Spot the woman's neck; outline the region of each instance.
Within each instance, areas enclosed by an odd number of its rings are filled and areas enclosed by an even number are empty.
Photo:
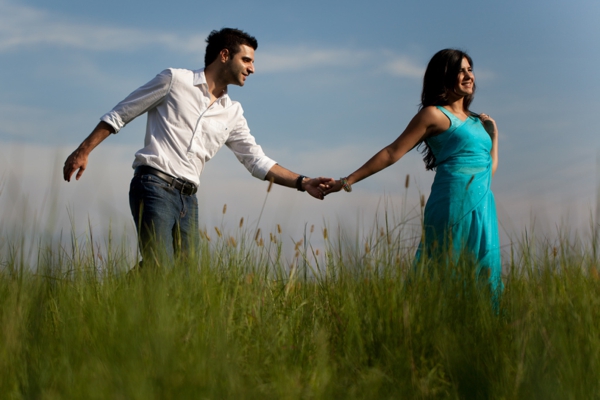
[[[460,97],[456,99],[448,99],[450,100],[448,104],[444,106],[454,114],[463,115],[468,116],[468,110],[465,110],[464,105],[464,97]]]

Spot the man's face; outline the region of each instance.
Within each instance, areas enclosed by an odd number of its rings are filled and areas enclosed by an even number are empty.
[[[242,86],[244,85],[245,81],[250,74],[254,73],[254,50],[252,47],[245,45],[240,45],[239,50],[233,57],[229,57],[225,63],[224,68],[224,73],[228,84],[232,84]]]

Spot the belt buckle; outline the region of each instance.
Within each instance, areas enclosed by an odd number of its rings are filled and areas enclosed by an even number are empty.
[[[186,195],[191,195],[194,188],[194,185],[190,182],[181,179],[181,180],[177,181],[181,184],[181,190],[180,188],[181,193],[185,194]]]

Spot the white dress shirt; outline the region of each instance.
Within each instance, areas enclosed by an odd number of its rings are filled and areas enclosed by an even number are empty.
[[[100,119],[115,128],[115,133],[139,115],[148,112],[144,147],[136,153],[133,168],[142,165],[153,167],[175,177],[181,178],[199,185],[200,177],[205,165],[225,143],[253,176],[263,179],[276,162],[266,156],[251,134],[240,103],[231,100],[226,92],[211,105],[204,70],[168,69],[163,71],[150,81],[133,92]]]

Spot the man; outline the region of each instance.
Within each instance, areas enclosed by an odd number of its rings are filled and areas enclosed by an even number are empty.
[[[326,178],[311,179],[287,170],[266,156],[251,134],[240,104],[231,100],[227,93],[227,86],[231,84],[243,86],[248,76],[254,72],[254,52],[257,47],[257,39],[238,29],[225,28],[219,31],[212,31],[206,40],[205,68],[200,70],[166,69],[148,83],[133,92],[104,116],[94,130],[66,160],[63,171],[65,180],[69,182],[75,170],[77,181],[86,169],[89,153],[111,134],[115,134],[128,123],[141,114],[148,112],[144,147],[135,154],[134,173],[130,188],[130,207],[138,233],[142,255],[146,263],[172,260],[174,255],[188,255],[197,246],[197,232],[198,204],[195,194],[199,186],[201,173],[205,165],[223,145],[227,145],[253,176],[285,186],[308,192],[313,197],[323,199],[323,191],[333,180]]]

